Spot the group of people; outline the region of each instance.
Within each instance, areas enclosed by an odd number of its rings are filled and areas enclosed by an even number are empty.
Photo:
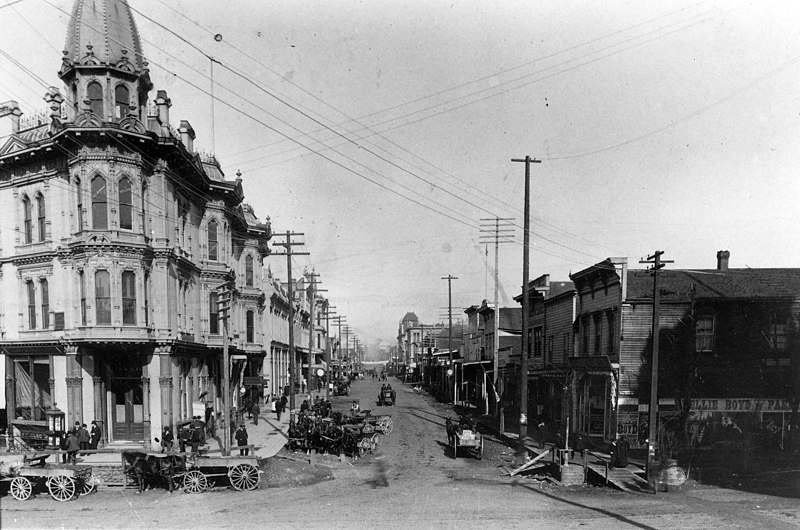
[[[387,391],[389,393],[391,400],[392,405],[396,404],[395,403],[396,397],[396,392],[389,383],[385,383],[381,385],[381,390],[378,398],[378,402],[381,403]]]
[[[79,451],[96,450],[99,442],[102,436],[100,429],[95,420],[91,422],[91,430],[88,429],[86,423],[82,424],[76,421],[73,427],[70,431],[63,433],[60,444],[60,448],[65,452],[62,456],[62,462],[67,463],[76,464]]]

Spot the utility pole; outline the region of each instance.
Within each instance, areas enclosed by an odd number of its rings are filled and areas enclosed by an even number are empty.
[[[519,445],[520,451],[524,451],[524,440],[527,435],[528,366],[529,348],[528,332],[530,304],[529,297],[529,265],[530,243],[530,167],[531,163],[541,163],[541,160],[534,159],[526,155],[524,159],[512,159],[512,162],[525,162],[524,221],[523,254],[523,272],[522,351],[520,371],[520,406],[519,429]]]
[[[494,217],[494,219],[481,219],[482,225],[480,230],[482,242],[494,241],[495,247],[494,288],[494,315],[493,358],[493,389],[496,405],[496,414],[499,418],[500,426],[500,432],[504,433],[504,412],[498,387],[499,377],[499,322],[500,318],[499,299],[499,243],[512,243],[514,230],[511,223],[515,219]],[[493,236],[485,235],[483,233],[493,233]],[[490,225],[493,220],[494,226]]]
[[[292,238],[298,236],[303,236],[303,233],[297,233],[286,231],[285,234],[275,234],[275,236],[285,236],[286,240],[282,243],[274,242],[273,246],[283,246],[286,250],[281,253],[272,252],[271,255],[283,255],[287,256],[288,293],[287,293],[289,305],[289,345],[290,367],[290,417],[294,418],[295,412],[295,384],[297,380],[297,374],[295,353],[294,332],[294,321],[295,315],[292,270],[292,257],[300,255],[309,255],[309,252],[299,252],[293,251],[292,247],[304,244],[301,242],[293,242]]]
[[[448,281],[448,318],[449,322],[448,339],[448,349],[450,370],[452,370],[454,379],[453,384],[453,388],[452,399],[454,403],[457,397],[457,390],[456,388],[457,380],[455,376],[455,371],[454,358],[452,348],[452,296],[451,281],[458,278],[448,274],[447,277],[440,278]],[[448,388],[448,394],[450,392]]]
[[[654,462],[656,449],[658,402],[659,339],[660,331],[659,313],[660,309],[660,294],[658,282],[659,270],[664,267],[666,263],[673,263],[673,261],[660,259],[664,251],[657,251],[645,260],[639,260],[643,264],[650,264],[653,276],[653,299],[651,380],[649,416],[648,451],[646,466],[646,473],[649,485],[655,494],[657,490],[655,467]]]
[[[331,360],[332,354],[331,349],[332,343],[330,335],[330,320],[333,315],[330,311],[337,306],[325,305],[326,331],[326,339],[325,358],[327,370],[326,372],[325,389],[325,399],[330,400],[330,385],[332,381],[331,375],[332,371],[331,367],[332,358]]]
[[[222,387],[223,431],[223,439],[222,452],[223,456],[230,456],[230,451],[231,433],[230,428],[232,420],[231,407],[230,376],[230,369],[228,327],[232,303],[234,285],[232,278],[219,286],[215,289],[220,291],[218,301],[219,313],[223,314],[219,317],[223,322],[223,356],[222,365],[223,371]]]

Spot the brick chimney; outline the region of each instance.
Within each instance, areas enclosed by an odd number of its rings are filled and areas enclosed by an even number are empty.
[[[717,252],[717,270],[721,271],[728,270],[730,253],[728,250],[721,250]]]
[[[19,132],[19,125],[20,117],[22,113],[17,102],[15,101],[8,101],[6,102],[0,103],[0,138]]]

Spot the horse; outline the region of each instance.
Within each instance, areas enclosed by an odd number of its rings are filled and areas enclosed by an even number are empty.
[[[123,458],[127,464],[126,473],[137,482],[139,493],[159,482],[164,483],[170,492],[175,491],[175,475],[185,471],[185,463],[182,457],[178,455],[162,454],[157,455],[138,452],[122,452]]]

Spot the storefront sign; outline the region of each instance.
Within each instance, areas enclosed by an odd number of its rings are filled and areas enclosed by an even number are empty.
[[[697,411],[720,412],[791,412],[791,407],[788,400],[772,399],[743,398],[745,399],[695,399],[691,400],[691,411]]]

